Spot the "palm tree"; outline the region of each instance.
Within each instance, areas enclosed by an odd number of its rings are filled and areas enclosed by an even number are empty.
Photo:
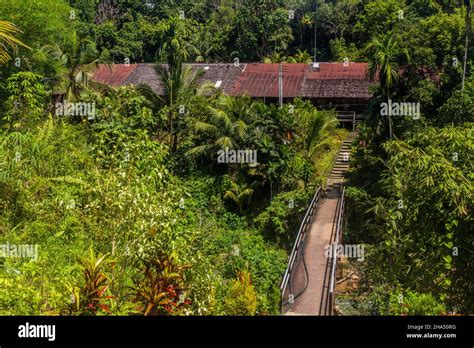
[[[211,61],[212,57],[218,57],[213,60],[215,61],[217,58],[217,61],[221,60],[224,55],[221,45],[217,44],[213,38],[213,33],[207,30],[199,30],[195,35],[192,45],[188,44],[187,46],[191,52],[193,61],[199,63],[207,62]]]
[[[169,66],[171,72],[173,72],[180,69],[182,63],[187,61],[192,53],[197,51],[188,39],[191,37],[192,33],[185,21],[175,17],[169,19],[162,21],[159,26],[161,47],[160,45],[159,53],[161,60],[166,62]]]
[[[302,51],[298,49],[297,48],[297,52],[292,56],[288,58],[288,63],[308,63],[312,62],[312,57],[306,50]]]
[[[254,193],[253,184],[249,187],[244,184],[240,185],[232,180],[230,184],[231,185],[230,189],[225,192],[224,197],[225,199],[229,199],[236,203],[239,209],[239,213],[242,214],[244,206],[249,203],[251,198]]]
[[[288,58],[281,53],[279,52],[274,52],[272,55],[268,56],[267,56],[263,59],[263,63],[269,64],[274,63],[286,63]]]
[[[253,99],[247,96],[238,97],[238,98],[226,95],[220,95],[222,96],[218,99],[218,103],[222,109],[229,113],[233,118],[237,119],[242,120],[247,123],[251,122],[254,118],[256,104]]]
[[[211,155],[219,150],[223,150],[226,148],[233,149],[238,147],[243,141],[247,134],[248,124],[254,108],[254,102],[250,99],[245,97],[241,98],[236,98],[225,95],[221,95],[218,100],[216,106],[208,106],[209,115],[207,121],[196,121],[194,125],[195,132],[200,135],[200,139],[207,139],[206,143],[195,147],[189,150],[187,154],[192,156],[207,155]]]
[[[164,89],[164,93],[163,97],[157,97],[161,101],[163,105],[167,106],[168,116],[168,127],[170,146],[174,152],[177,149],[179,129],[176,125],[187,111],[194,106],[199,104],[202,96],[207,95],[215,91],[214,86],[208,83],[200,84],[199,80],[204,74],[204,70],[199,70],[195,72],[188,66],[179,68],[180,74],[176,75],[170,70],[169,66],[157,65],[155,68],[163,84]]]
[[[390,98],[390,89],[398,82],[399,72],[399,63],[402,57],[409,61],[410,57],[408,51],[405,49],[400,47],[398,39],[393,33],[389,32],[382,37],[382,39],[375,37],[370,41],[366,47],[369,59],[368,66],[368,70],[369,76],[373,79],[377,73],[378,74],[382,95],[388,99]],[[389,116],[389,129],[390,139],[392,136],[392,124],[390,114]]]
[[[319,149],[330,140],[330,134],[338,124],[338,120],[332,113],[320,111],[313,109],[311,111],[307,111],[302,117],[307,123],[307,134],[305,139],[304,139],[303,156],[309,160],[313,158],[317,150]]]
[[[91,57],[90,51],[87,49],[89,45],[95,45],[92,41],[88,39],[78,37],[74,30],[71,36],[63,48],[59,45],[46,45],[41,48],[41,51],[45,52],[47,56],[57,61],[61,67],[58,73],[58,78],[60,92],[64,92],[66,100],[70,101],[75,99],[79,95],[83,88],[88,87],[90,83],[89,74],[101,63],[106,63],[103,59]]]
[[[196,48],[192,45],[188,39],[192,34],[186,22],[176,17],[161,22],[159,29],[161,33],[160,40],[162,43],[159,52],[161,59],[167,63],[168,66],[158,65],[156,69],[165,87],[165,96],[164,100],[169,109],[168,116],[168,121],[169,143],[173,150],[177,148],[177,132],[174,131],[174,122],[178,115],[177,110],[181,105],[189,104],[191,98],[196,95],[197,81],[203,72],[200,72],[191,77],[191,70],[183,71],[183,63],[187,61],[192,52],[197,53]]]
[[[299,27],[298,33],[299,43],[301,46],[305,43],[303,41],[305,30],[306,32],[306,28],[310,28],[313,24],[313,19],[311,15],[307,13],[303,14],[298,24],[298,29]]]
[[[203,96],[208,96],[216,90],[212,84],[208,83],[198,83],[204,73],[203,69],[195,71],[189,66],[180,67],[181,72],[179,76],[173,76],[167,65],[157,64],[154,69],[158,75],[163,87],[163,95],[158,95],[147,85],[139,85],[137,90],[153,104],[155,110],[165,110],[168,120],[168,126],[169,146],[175,151],[178,143],[179,124],[184,114],[194,107],[203,103]]]
[[[26,48],[31,49],[31,48],[23,43],[19,40],[13,36],[22,32],[12,23],[7,21],[0,20],[0,64],[6,64],[12,57],[8,54],[6,46],[15,47],[17,44]]]

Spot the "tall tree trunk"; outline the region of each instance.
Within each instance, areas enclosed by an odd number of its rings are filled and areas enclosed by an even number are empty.
[[[391,113],[391,109],[390,107],[388,116],[389,132],[389,138],[392,139],[392,124]],[[389,108],[390,106],[390,99],[389,90],[387,87],[387,101]]]
[[[174,135],[173,136],[172,152],[176,152],[177,148],[178,140],[178,135],[176,131]]]
[[[170,111],[168,124],[169,128],[169,145],[171,149],[173,142],[173,112],[171,112]]]
[[[466,31],[465,42],[464,63],[463,68],[462,87],[462,91],[464,91],[465,80],[467,67],[468,49],[469,38],[471,27],[471,13],[472,7],[471,2],[470,0],[466,0]]]
[[[172,146],[173,128],[173,115],[174,111],[173,110],[173,82],[172,67],[169,65],[168,69],[170,69],[169,75],[170,77],[170,103],[169,122],[169,142],[170,150]]]
[[[389,123],[388,121],[389,125],[389,138],[392,139],[392,122],[390,114],[389,116],[389,121],[388,119]]]

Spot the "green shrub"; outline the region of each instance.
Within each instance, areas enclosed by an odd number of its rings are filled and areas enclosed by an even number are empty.
[[[237,279],[230,284],[228,293],[225,299],[224,305],[225,313],[228,315],[255,315],[257,307],[257,297],[253,285],[251,284],[250,273],[243,271],[242,272],[238,272]]]
[[[396,294],[397,293],[390,294],[388,312],[386,313],[379,313],[385,315],[423,315],[427,316],[432,315],[440,315],[446,312],[445,306],[428,293],[418,293],[407,290],[407,291]]]
[[[254,221],[259,230],[269,239],[284,245],[289,246],[292,242],[299,226],[303,215],[307,208],[313,194],[312,190],[307,189],[305,190],[298,190],[282,193],[278,195],[272,200],[270,204],[261,214],[256,217]]]

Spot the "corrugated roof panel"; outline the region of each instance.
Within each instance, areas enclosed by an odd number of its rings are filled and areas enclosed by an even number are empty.
[[[235,95],[247,95],[255,97],[279,97],[278,91],[279,69],[280,64],[266,64],[254,63],[247,65],[238,78],[230,94]],[[306,64],[282,64],[283,97],[295,97],[300,95],[305,74]]]
[[[373,95],[369,91],[369,87],[372,82],[366,78],[367,63],[320,63],[318,68],[313,68],[313,64],[282,64],[283,82],[283,97],[290,98],[299,96],[311,98],[348,99],[346,98],[369,99]],[[279,64],[270,64],[256,63],[235,65],[231,63],[186,64],[195,72],[199,70],[205,71],[198,83],[210,82],[214,86],[218,80],[222,81],[219,87],[225,93],[238,96],[243,95],[248,95],[252,97],[278,97],[278,86]],[[100,65],[93,77],[94,80],[116,86],[130,84],[147,84],[159,95],[163,95],[164,89],[159,77],[155,70],[155,64],[149,63],[121,65],[113,65],[111,72],[106,65]]]
[[[136,68],[138,64],[115,64],[108,66],[104,64],[100,64],[98,68],[95,72],[92,78],[93,80],[113,86],[118,86],[122,85],[129,76]]]
[[[311,64],[306,75],[307,79],[328,79],[332,80],[339,79],[348,79],[353,80],[366,79],[367,67],[367,63],[355,63],[351,62],[346,64],[342,63],[320,63],[319,69],[313,68]]]
[[[204,72],[203,76],[198,80],[201,85],[208,82],[215,86],[217,81],[221,81],[219,89],[227,93],[229,92],[242,69],[243,65],[239,67],[232,64],[202,64],[194,63],[192,64],[184,64],[185,67],[191,68],[192,72],[196,73],[201,70]],[[122,84],[133,84],[137,85],[144,84],[150,86],[155,93],[162,96],[165,92],[163,85],[153,63],[140,63],[137,67]]]

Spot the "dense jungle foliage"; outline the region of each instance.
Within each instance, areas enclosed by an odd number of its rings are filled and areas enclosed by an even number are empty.
[[[38,245],[37,260],[0,257],[0,315],[262,315],[279,314],[278,287],[299,222],[317,186],[324,184],[331,161],[347,131],[338,127],[334,111],[317,109],[309,100],[296,99],[282,107],[257,100],[227,96],[212,86],[200,86],[184,62],[311,62],[316,55],[318,61],[368,61],[370,74],[379,78],[355,143],[347,190],[346,240],[366,246],[365,262],[355,264],[361,280],[351,296],[360,314],[421,314],[472,313],[474,309],[474,239],[472,231],[474,79],[472,73],[473,47],[469,1],[441,0],[285,0],[184,0],[180,1],[108,0],[0,0],[0,243]],[[165,87],[165,97],[160,97],[144,86],[109,87],[89,80],[98,63],[168,63],[169,69],[160,71]],[[420,118],[380,116],[380,104],[388,99],[421,103]],[[59,97],[71,102],[95,103],[95,117],[57,116],[53,109]],[[218,149],[256,149],[258,164],[216,162]]]

